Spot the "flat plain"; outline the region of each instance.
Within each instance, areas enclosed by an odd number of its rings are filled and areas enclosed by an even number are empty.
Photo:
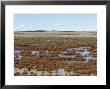
[[[14,75],[17,76],[96,76],[97,74],[97,32],[58,32],[54,31],[56,32],[15,32],[14,35]]]

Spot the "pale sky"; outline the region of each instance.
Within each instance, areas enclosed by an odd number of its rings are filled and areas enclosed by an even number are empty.
[[[96,31],[97,29],[97,15],[95,14],[59,14],[55,13],[57,14],[15,14],[14,17],[14,31],[25,31],[40,30],[53,31],[51,30],[62,31]]]

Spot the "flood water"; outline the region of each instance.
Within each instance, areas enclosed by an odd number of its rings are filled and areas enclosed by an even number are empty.
[[[78,48],[66,48],[66,50],[64,51],[60,51],[57,53],[57,57],[61,58],[66,59],[68,60],[67,62],[71,64],[71,63],[75,62],[74,59],[77,58],[78,57],[77,52],[80,56],[84,57],[82,58],[86,60],[82,62],[88,62],[90,60],[96,60],[97,58],[92,56],[88,50],[88,48],[91,48],[89,47],[80,47]],[[79,75],[79,74],[72,71],[68,72],[66,71],[62,68],[63,69],[59,68],[58,70],[48,71],[37,71],[36,69],[32,69],[28,70],[27,68],[18,69],[20,68],[15,68],[15,72],[14,70],[15,76],[18,75],[16,76],[20,75],[19,76],[25,75],[30,76],[72,76],[70,75],[75,76]],[[51,51],[43,50],[45,51],[31,50],[33,51],[29,51],[31,52],[30,55],[34,56],[38,56],[42,54],[42,55],[46,56],[53,52],[53,53],[56,51]],[[14,56],[15,60],[20,60],[22,57],[21,51],[17,50],[14,50]],[[68,55],[67,53],[68,51],[72,51],[76,52],[76,54],[72,55]],[[67,59],[73,59],[73,60],[69,60]]]
[[[79,52],[82,57],[83,55],[83,58],[87,61],[92,60],[96,60],[96,57],[92,57],[94,56],[90,55],[90,52],[86,51],[88,50],[86,49],[91,47],[81,47],[77,48],[67,48],[67,50],[72,51],[76,50],[74,51]]]
[[[16,60],[20,60],[22,56],[21,55],[21,51],[18,50],[14,50],[14,57]]]
[[[32,56],[33,55],[37,55],[35,54],[39,55],[39,51],[36,51],[35,50],[31,51]]]
[[[78,75],[78,73],[77,73],[71,72],[73,71],[68,72],[63,69],[54,70],[49,72],[50,71],[38,71],[35,69],[31,69],[29,72],[28,69],[24,68],[20,69],[18,68],[14,68],[15,77],[16,76],[18,75],[21,76],[24,74],[26,74],[28,76],[50,76],[48,75],[55,76],[65,76],[74,75]]]
[[[76,55],[70,55],[58,54],[59,57],[62,58],[70,59],[71,58],[76,58]]]
[[[91,54],[90,56],[90,53],[87,49],[91,47],[79,47],[77,48],[67,48],[63,49],[66,51],[62,51],[58,54],[56,55],[60,58],[62,58],[66,59],[64,58],[68,59],[72,59],[77,58],[77,57],[76,53],[75,55],[68,55],[64,53],[67,53],[67,51],[75,51],[81,55],[85,61],[94,60],[98,59],[97,58],[92,56]],[[31,53],[32,56],[37,56],[42,55],[46,56],[50,54],[48,53],[51,51],[43,50],[45,51],[32,50]],[[17,50],[14,50],[14,56],[16,60],[20,60],[22,58],[21,51]]]

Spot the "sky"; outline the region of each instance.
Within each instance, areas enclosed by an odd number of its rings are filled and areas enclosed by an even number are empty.
[[[50,31],[54,30],[59,31],[96,31],[97,29],[97,15],[95,14],[15,14],[14,17],[14,31],[27,31],[42,30]]]

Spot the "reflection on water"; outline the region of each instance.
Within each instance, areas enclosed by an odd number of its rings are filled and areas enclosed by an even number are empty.
[[[96,57],[92,57],[94,56],[90,55],[90,51],[89,53],[87,49],[91,47],[80,47],[78,48],[67,48],[63,49],[66,51],[59,52],[61,53],[56,55],[59,55],[57,56],[61,58],[72,59],[77,58],[77,55],[68,55],[64,53],[67,53],[67,51],[76,51],[77,53],[81,53],[80,54],[86,61],[91,60],[96,60]],[[44,56],[49,55],[49,51],[45,50],[44,51],[40,51],[32,50],[31,53],[32,56],[36,56],[43,55]],[[22,56],[21,55],[21,51],[17,50],[14,50],[14,57],[16,60],[20,60]]]
[[[74,51],[74,50],[80,53],[81,57],[82,55],[83,57],[86,61],[91,60],[96,60],[96,57],[92,57],[94,56],[90,55],[90,52],[86,51],[88,50],[86,49],[91,47],[80,47],[78,48],[67,48],[67,51]]]
[[[65,73],[64,69],[58,69],[56,75],[59,76],[65,76],[66,73]]]
[[[14,56],[15,60],[20,60],[22,56],[21,55],[21,51],[17,50],[14,50]]]
[[[65,61],[71,64],[72,63],[77,61],[74,61],[75,58],[78,59],[78,57],[82,56],[83,59],[85,59],[85,61],[82,61],[86,63],[87,61],[87,64],[89,60],[96,60],[97,58],[92,56],[88,50],[88,49],[92,47],[79,47],[77,48],[65,48],[64,51],[57,51],[59,52],[53,51],[49,51],[45,50],[43,51],[33,50],[28,52],[30,55],[35,56],[45,55],[44,56],[50,55],[55,53],[57,54],[53,57],[56,57],[64,59],[65,59],[65,58],[69,61]],[[59,68],[58,70],[48,71],[39,71],[36,69],[30,69],[24,68],[20,69],[18,68],[14,68],[14,72],[15,76],[25,76],[23,75],[30,76],[72,76],[70,75],[76,76],[80,74],[78,73],[76,73],[72,71],[68,71],[70,72],[64,70],[63,68]],[[14,50],[14,56],[15,60],[19,60],[21,59],[23,55],[22,56],[21,51],[17,50]],[[69,51],[73,53],[72,54],[68,54]],[[69,59],[74,59],[72,60],[68,60]],[[96,50],[98,49],[93,49]]]
[[[31,53],[33,56],[37,54],[38,55],[39,55],[39,51],[37,51],[33,50],[32,52],[31,50]]]
[[[74,73],[73,71],[68,72],[63,69],[61,69],[50,71],[38,71],[35,69],[31,69],[29,70],[25,68],[20,69],[18,68],[14,68],[14,75],[16,76],[20,75],[19,76],[27,75],[25,76],[66,76],[75,75],[73,76],[78,75],[78,73]]]
[[[77,76],[82,74],[78,73],[77,73],[73,71],[65,71],[64,69],[60,69],[51,71],[38,71],[35,69],[29,69],[31,70],[24,68],[20,69],[18,68],[14,68],[14,75],[17,76]],[[95,74],[90,74],[90,76],[95,76]],[[82,75],[84,75],[83,73]],[[87,74],[86,73],[86,75],[87,75]]]
[[[76,58],[76,55],[69,55],[59,54],[57,55],[61,58],[66,58],[67,59],[72,58]]]

